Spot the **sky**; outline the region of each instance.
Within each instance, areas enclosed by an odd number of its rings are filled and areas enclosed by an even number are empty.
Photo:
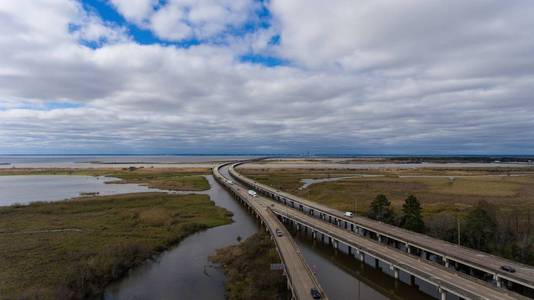
[[[534,3],[530,0],[397,0],[82,0],[1,0],[0,5],[0,154],[188,153],[439,154],[534,154]]]

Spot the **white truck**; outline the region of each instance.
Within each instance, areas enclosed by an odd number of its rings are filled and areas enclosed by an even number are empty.
[[[257,197],[257,193],[253,190],[248,190],[248,194],[253,197]]]
[[[347,217],[352,217],[353,215],[353,213],[349,211],[347,211],[343,214]]]

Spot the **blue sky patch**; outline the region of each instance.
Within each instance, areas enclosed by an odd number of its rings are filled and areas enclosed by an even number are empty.
[[[228,37],[239,38],[260,30],[271,28],[272,18],[271,14],[263,0],[258,0],[258,6],[250,20],[237,26],[230,26],[225,30],[214,36],[204,39],[199,39],[195,37],[183,39],[178,41],[171,41],[160,38],[150,30],[139,26],[128,21],[106,0],[82,0],[82,4],[85,9],[96,14],[106,23],[125,28],[130,36],[136,43],[144,45],[158,44],[164,46],[172,46],[180,48],[187,48],[198,45],[205,44],[220,45],[224,46],[228,45]],[[249,53],[238,57],[239,61],[244,62],[264,65],[268,67],[274,67],[286,64],[283,60],[276,57]],[[106,40],[94,41],[87,41],[83,40],[79,42],[85,46],[95,49],[105,44]],[[280,44],[280,35],[276,34],[269,40],[269,45],[276,46]],[[73,32],[80,29],[78,25],[70,25],[68,31]],[[164,6],[166,1],[161,0],[156,7]]]
[[[269,67],[275,67],[280,66],[287,65],[286,61],[277,57],[265,55],[257,54],[246,54],[241,56],[240,57],[240,61],[243,62],[263,65]]]
[[[42,104],[30,103],[22,103],[16,106],[17,109],[26,109],[33,110],[48,111],[60,109],[65,109],[80,108],[86,106],[82,103],[77,102],[55,101],[50,101],[52,102],[47,102]]]

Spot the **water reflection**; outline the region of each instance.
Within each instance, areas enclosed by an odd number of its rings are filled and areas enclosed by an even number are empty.
[[[257,231],[258,226],[253,218],[216,182],[212,176],[207,176],[211,187],[208,193],[217,206],[223,207],[233,212],[233,223],[223,226],[215,227],[188,237],[173,249],[162,254],[156,261],[147,263],[140,267],[135,269],[124,279],[110,286],[107,290],[104,299],[123,299],[224,299],[224,275],[220,269],[216,268],[208,261],[208,257],[214,254],[215,250],[238,242],[237,237],[245,239]]]
[[[310,234],[293,231],[293,234],[297,243],[301,249],[302,253],[312,269],[317,275],[318,279],[326,293],[330,299],[347,299],[360,300],[370,299],[374,300],[393,299],[426,300],[433,298],[421,292],[416,288],[395,280],[381,271],[374,268],[340,251],[336,251],[330,246],[317,241],[313,241]]]
[[[18,175],[14,176],[0,176],[0,207],[17,203],[25,204],[37,201],[58,201],[80,196],[81,193],[97,193],[100,195],[106,195],[158,191],[158,190],[135,184],[106,184],[106,182],[117,180],[117,178],[68,175]]]

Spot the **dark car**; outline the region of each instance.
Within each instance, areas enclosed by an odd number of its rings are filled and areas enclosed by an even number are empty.
[[[278,237],[282,237],[283,236],[283,232],[279,229],[276,229],[276,234]]]
[[[501,265],[501,269],[507,272],[514,273],[515,273],[516,270],[513,267],[506,265],[502,266]]]
[[[321,293],[316,289],[315,288],[311,288],[310,292],[313,299],[321,299],[322,297]]]

